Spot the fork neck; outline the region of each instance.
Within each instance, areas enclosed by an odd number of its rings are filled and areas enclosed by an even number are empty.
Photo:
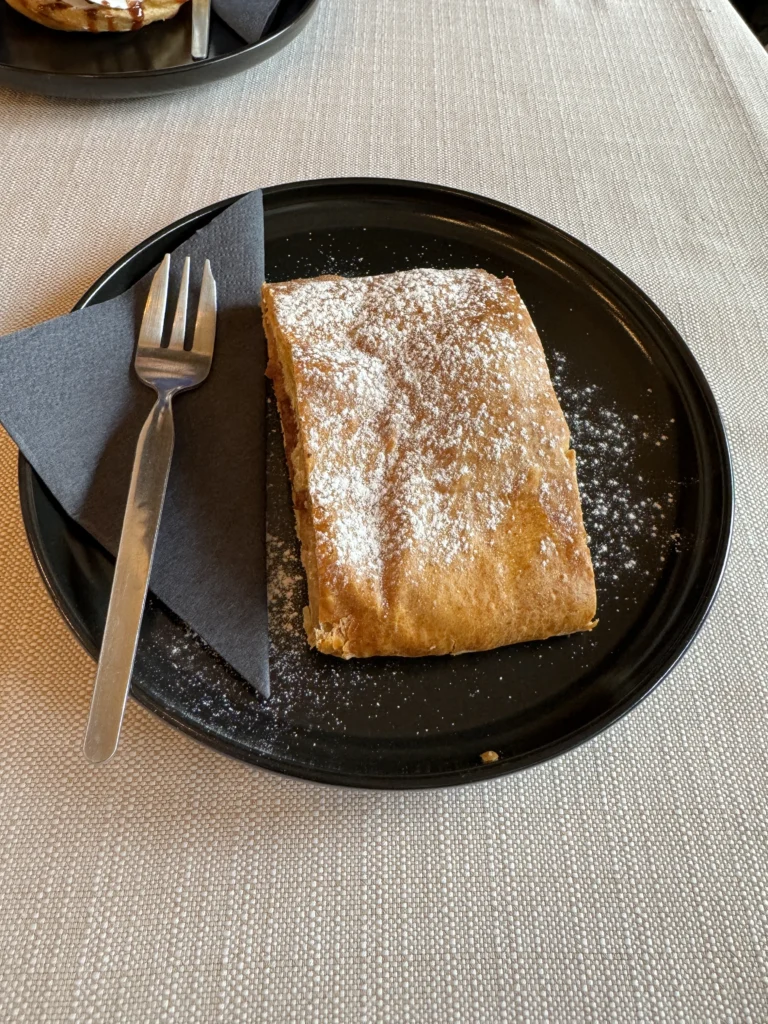
[[[157,398],[157,405],[163,407],[167,407],[170,412],[173,398],[183,389],[179,386],[175,386],[171,388],[162,388],[154,387]]]

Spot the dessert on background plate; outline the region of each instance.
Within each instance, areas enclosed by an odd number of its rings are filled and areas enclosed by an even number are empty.
[[[420,656],[475,651],[594,628],[596,601],[594,577],[582,516],[570,432],[554,392],[541,341],[513,282],[477,269],[445,270],[419,269],[371,277],[347,278],[328,276],[263,286],[263,314],[269,349],[268,371],[278,400],[309,597],[304,616],[308,642],[320,651],[346,658],[380,655]]]
[[[49,28],[66,31],[97,32],[119,32],[135,30],[153,22],[170,19],[176,15],[186,0],[6,0],[12,8],[36,22]]]

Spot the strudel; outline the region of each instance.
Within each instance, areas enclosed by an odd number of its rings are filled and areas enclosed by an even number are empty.
[[[308,642],[322,652],[347,658],[380,655],[419,656],[476,651],[593,628],[596,603],[594,576],[581,511],[574,453],[536,329],[513,283],[479,269],[418,269],[378,276],[353,278],[327,276],[263,286],[263,313],[269,351],[268,376],[272,379],[280,413],[309,599],[304,615]]]

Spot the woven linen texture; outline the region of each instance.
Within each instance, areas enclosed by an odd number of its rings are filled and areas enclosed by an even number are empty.
[[[14,446],[0,440],[0,1016],[3,1022],[220,1022],[456,1024],[471,1022],[763,1022],[767,1020],[768,659],[768,265],[768,58],[724,0],[323,0],[309,28],[277,57],[242,76],[183,95],[118,103],[78,103],[0,92],[0,332],[64,312],[102,271],[143,237],[190,210],[253,186],[330,175],[393,175],[448,184],[518,205],[581,237],[638,282],[681,330],[713,386],[733,445],[738,505],[732,554],[722,592],[702,633],[673,674],[645,703],[603,736],[552,763],[494,783],[443,792],[392,794],[332,790],[279,779],[231,762],[185,739],[131,703],[118,757],[103,769],[86,765],[80,747],[95,668],[61,623],[35,571],[19,514]]]

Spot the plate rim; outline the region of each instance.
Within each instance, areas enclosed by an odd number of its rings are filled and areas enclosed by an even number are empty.
[[[195,727],[140,692],[130,696],[162,720],[194,740],[233,759],[285,777],[346,788],[378,790],[435,789],[493,780],[554,759],[601,734],[649,696],[680,662],[698,636],[716,600],[727,565],[733,533],[735,502],[733,463],[726,427],[712,389],[688,345],[669,319],[636,283],[596,250],[551,223],[511,205],[469,191],[414,180],[372,177],[335,177],[283,183],[262,188],[267,213],[270,198],[302,190],[350,188],[419,191],[434,198],[450,196],[544,227],[596,259],[604,272],[627,288],[661,326],[691,375],[715,433],[723,493],[716,540],[709,575],[688,618],[692,624],[684,641],[664,662],[653,680],[589,722],[554,740],[527,751],[518,758],[505,758],[494,764],[402,776],[384,775],[355,775],[282,760],[263,753],[254,754],[230,741]],[[80,630],[50,572],[39,529],[33,489],[35,482],[46,487],[20,450],[18,462],[19,497],[25,532],[38,571],[61,617],[81,646],[94,659],[97,655],[94,643]],[[100,291],[136,257],[169,234],[216,215],[249,193],[245,192],[215,202],[183,216],[154,232],[113,263],[74,305],[73,311],[90,304]]]
[[[320,0],[304,0],[305,5],[293,21],[275,33],[266,36],[251,44],[246,44],[228,53],[185,64],[146,70],[91,73],[45,70],[0,62],[0,73],[7,71],[17,76],[37,79],[41,77],[55,81],[76,81],[84,84],[100,82],[122,82],[129,83],[146,79],[163,79],[185,74],[200,68],[225,67],[228,62],[237,60],[247,54],[256,52],[261,48],[279,48],[301,30],[315,11]],[[132,98],[128,93],[125,98]]]

